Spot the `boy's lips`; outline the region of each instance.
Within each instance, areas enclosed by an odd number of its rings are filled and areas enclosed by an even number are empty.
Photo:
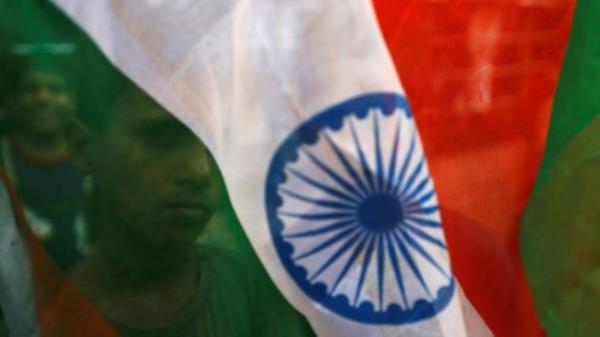
[[[173,201],[165,203],[165,208],[171,211],[195,213],[205,212],[209,212],[209,208],[204,201],[196,200],[180,200],[178,201]]]

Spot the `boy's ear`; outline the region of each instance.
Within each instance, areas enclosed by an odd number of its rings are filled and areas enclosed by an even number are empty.
[[[75,118],[70,118],[66,125],[65,132],[65,136],[69,149],[71,157],[79,168],[84,174],[88,174],[92,173],[94,169],[92,152],[93,136],[92,130],[91,130],[79,120]]]

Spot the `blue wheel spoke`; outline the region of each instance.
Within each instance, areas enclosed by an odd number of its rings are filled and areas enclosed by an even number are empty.
[[[403,228],[424,240],[425,240],[443,249],[447,249],[445,242],[436,238],[421,230],[407,223],[403,223]]]
[[[385,267],[384,269],[385,257],[385,252],[383,240],[383,236],[378,234],[377,239],[377,264],[378,286],[378,298],[379,306],[380,310],[384,310],[383,305],[384,289]]]
[[[367,162],[365,155],[363,151],[355,129],[354,123],[350,119],[350,124],[352,136],[355,144],[356,150],[360,160],[363,173],[367,181],[370,188],[370,192],[374,192],[375,190],[372,172]]]
[[[292,233],[284,235],[287,238],[300,238],[312,236],[320,235],[332,232],[349,226],[353,227],[360,226],[354,218],[350,220],[342,221],[335,222],[331,224],[314,229],[306,230],[295,233]]]
[[[358,300],[363,287],[366,276],[369,268],[374,246],[375,239],[375,235],[371,233],[370,237],[368,247],[365,254],[361,271],[358,284],[356,289],[354,301],[355,305],[358,305]]]
[[[349,213],[351,212],[343,212],[321,213],[299,213],[283,212],[279,212],[279,214],[284,216],[310,221],[333,220],[352,217],[356,216],[355,212]]]
[[[424,219],[409,215],[406,215],[404,220],[422,226],[430,228],[440,228],[441,224],[437,221]]]
[[[367,242],[371,235],[367,233],[369,232],[364,232],[362,236],[358,245],[354,249],[350,257],[349,257],[341,271],[333,285],[331,289],[332,294],[337,288],[356,260],[360,255],[364,249]]]
[[[428,183],[430,180],[429,176],[425,176],[419,183],[415,188],[415,189],[410,192],[409,192],[407,196],[402,196],[402,199],[407,201],[411,200],[421,192],[422,192],[424,188],[428,185]]]
[[[402,189],[402,191],[398,194],[402,195],[406,194],[406,191],[408,191],[416,179],[419,173],[421,172],[424,165],[424,158],[422,157],[417,165],[409,177],[406,184]]]
[[[427,251],[417,242],[408,234],[404,231],[401,231],[402,236],[403,236],[407,243],[432,265],[436,269],[450,280],[450,277],[447,272],[443,270],[443,269]]]
[[[392,233],[396,243],[402,255],[407,262],[410,268],[417,278],[417,279],[423,288],[431,298],[432,295],[426,283],[422,274],[413,258],[411,254],[396,231],[392,232]]]
[[[358,245],[355,247],[353,252],[342,272],[338,278],[338,281],[343,277],[354,261],[363,249],[367,238],[368,238],[368,234],[363,231],[356,234],[337,250],[319,269],[311,278],[311,280],[314,280],[326,270],[347,251],[358,241]],[[331,293],[333,293],[337,287],[337,282],[331,289]]]
[[[353,227],[342,232],[324,242],[310,250],[294,258],[295,261],[300,260],[318,253],[345,238],[358,231],[360,233],[363,231],[359,228]]]
[[[310,160],[337,183],[341,187],[346,190],[346,192],[350,193],[354,195],[360,199],[361,197],[361,193],[353,187],[351,183],[347,181],[324,163],[307,150],[303,152],[310,158]]]
[[[400,290],[404,306],[408,309],[408,303],[406,291],[401,272],[398,257],[397,257],[394,244],[391,241],[389,232],[386,232],[385,235],[386,242],[388,254],[389,254],[396,281]]]
[[[290,172],[300,179],[308,184],[321,190],[322,191],[327,193],[340,199],[357,205],[361,201],[354,197],[336,189],[325,185],[313,179],[294,169],[290,168]]]
[[[407,209],[405,209],[405,214],[426,214],[426,215],[435,213],[439,211],[439,206],[435,205],[436,206],[425,207],[417,206]]]
[[[385,189],[383,190],[386,192],[390,192],[393,182],[395,172],[396,174],[397,155],[401,130],[400,125],[402,119],[400,118],[396,127],[396,130],[394,138],[394,143],[392,151],[392,155],[388,167],[388,175]]]
[[[408,166],[412,159],[412,155],[414,151],[416,142],[416,137],[414,133],[413,131],[413,133],[409,149],[407,153],[404,157],[404,161],[401,168],[397,179],[394,184],[393,194],[397,194],[399,191],[404,179]]]
[[[308,203],[328,208],[343,210],[355,210],[356,206],[349,204],[341,202],[331,200],[321,199],[315,199],[307,197],[292,191],[282,188],[279,191],[284,194],[298,200]]]
[[[362,195],[363,197],[368,194],[368,190],[363,181],[352,165],[347,158],[331,138],[327,135],[325,135],[325,139],[327,140],[337,157],[353,180],[355,184],[359,187],[363,194]]]
[[[381,192],[384,188],[383,184],[384,182],[384,168],[382,156],[381,144],[379,124],[377,111],[373,111],[374,136],[375,148],[376,162],[377,184],[376,190]]]
[[[416,200],[407,202],[404,206],[408,209],[415,205],[424,204],[430,200],[435,196],[435,191],[436,190],[432,189],[431,190],[418,199]]]

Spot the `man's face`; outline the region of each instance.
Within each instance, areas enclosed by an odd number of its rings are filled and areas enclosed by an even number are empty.
[[[66,114],[73,110],[74,105],[73,98],[67,86],[64,76],[54,71],[33,69],[27,72],[18,84],[17,91],[13,101],[13,106],[11,110],[12,117],[18,129],[27,132],[39,134],[54,134],[62,132],[64,126]]]
[[[214,168],[206,148],[185,126],[143,93],[137,92],[128,96],[126,102],[118,104],[107,120],[106,126],[95,147],[94,154],[94,167],[97,195],[111,229],[121,231],[135,240],[148,245],[168,245],[193,242],[198,236],[213,213],[215,202]]]

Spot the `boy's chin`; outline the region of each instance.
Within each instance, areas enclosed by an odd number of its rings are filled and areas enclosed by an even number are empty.
[[[189,245],[193,245],[204,231],[205,225],[177,224],[163,230],[152,233],[150,241],[151,244],[163,247],[170,247],[176,249]]]

